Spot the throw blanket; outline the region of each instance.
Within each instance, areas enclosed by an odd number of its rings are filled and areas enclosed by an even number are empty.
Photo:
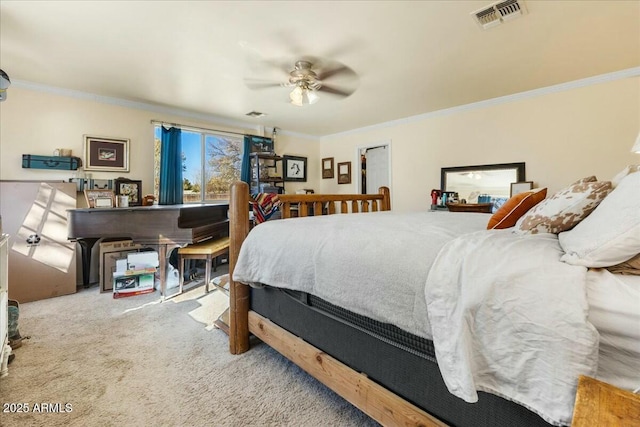
[[[257,224],[263,223],[271,217],[278,209],[281,203],[277,194],[273,193],[258,193],[253,195],[252,194],[253,202],[252,204],[253,208],[254,218]]]
[[[428,276],[425,293],[438,363],[444,380],[450,392],[468,402],[477,402],[477,390],[487,391],[514,401],[529,408],[554,425],[569,425],[571,421],[578,375],[595,376],[597,367],[598,333],[587,320],[586,268],[559,262],[563,253],[554,234],[518,236],[507,229],[478,232],[459,237],[445,245],[436,259]]]

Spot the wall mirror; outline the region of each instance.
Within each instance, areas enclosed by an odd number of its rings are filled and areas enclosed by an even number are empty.
[[[517,182],[522,182],[526,180],[525,171],[525,162],[511,163],[467,166],[459,167],[446,167],[441,169],[441,189],[445,191],[457,192],[460,199],[464,199],[468,203],[478,203],[478,195],[486,195],[490,196],[492,201],[505,200],[510,197],[511,188],[511,184]]]

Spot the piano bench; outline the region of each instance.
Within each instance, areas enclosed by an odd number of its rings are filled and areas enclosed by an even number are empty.
[[[178,294],[183,293],[184,275],[184,260],[195,259],[206,260],[205,275],[205,291],[209,293],[209,286],[212,263],[215,272],[215,259],[220,256],[229,252],[229,236],[208,240],[202,242],[188,245],[178,249],[179,281],[179,289]]]

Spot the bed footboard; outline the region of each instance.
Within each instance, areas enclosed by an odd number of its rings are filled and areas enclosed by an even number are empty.
[[[243,182],[232,183],[229,214],[230,220],[230,300],[229,323],[230,353],[239,354],[249,351],[249,335],[252,333],[374,419],[384,425],[426,427],[446,427],[444,423],[371,380],[364,374],[357,372],[290,333],[250,310],[250,287],[233,281],[233,274],[242,244],[249,232],[249,207],[250,199],[248,185]],[[374,212],[390,210],[389,188],[382,187],[379,194],[371,195],[281,195],[283,218],[289,218],[291,214],[291,205],[297,205],[299,216],[307,216],[312,208],[315,215],[336,214],[336,204],[340,205],[340,213]]]

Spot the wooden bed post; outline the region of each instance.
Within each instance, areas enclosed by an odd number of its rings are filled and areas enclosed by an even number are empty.
[[[384,186],[379,188],[379,192],[383,197],[381,205],[382,205],[380,210],[383,211],[387,211],[391,210],[390,191],[388,187]]]
[[[249,191],[248,184],[241,182],[235,182],[230,186],[229,227],[230,244],[229,253],[229,284],[230,296],[229,335],[230,353],[235,354],[240,354],[249,350],[249,331],[248,318],[250,291],[249,286],[233,281],[233,271],[239,256],[241,246],[249,231]]]

